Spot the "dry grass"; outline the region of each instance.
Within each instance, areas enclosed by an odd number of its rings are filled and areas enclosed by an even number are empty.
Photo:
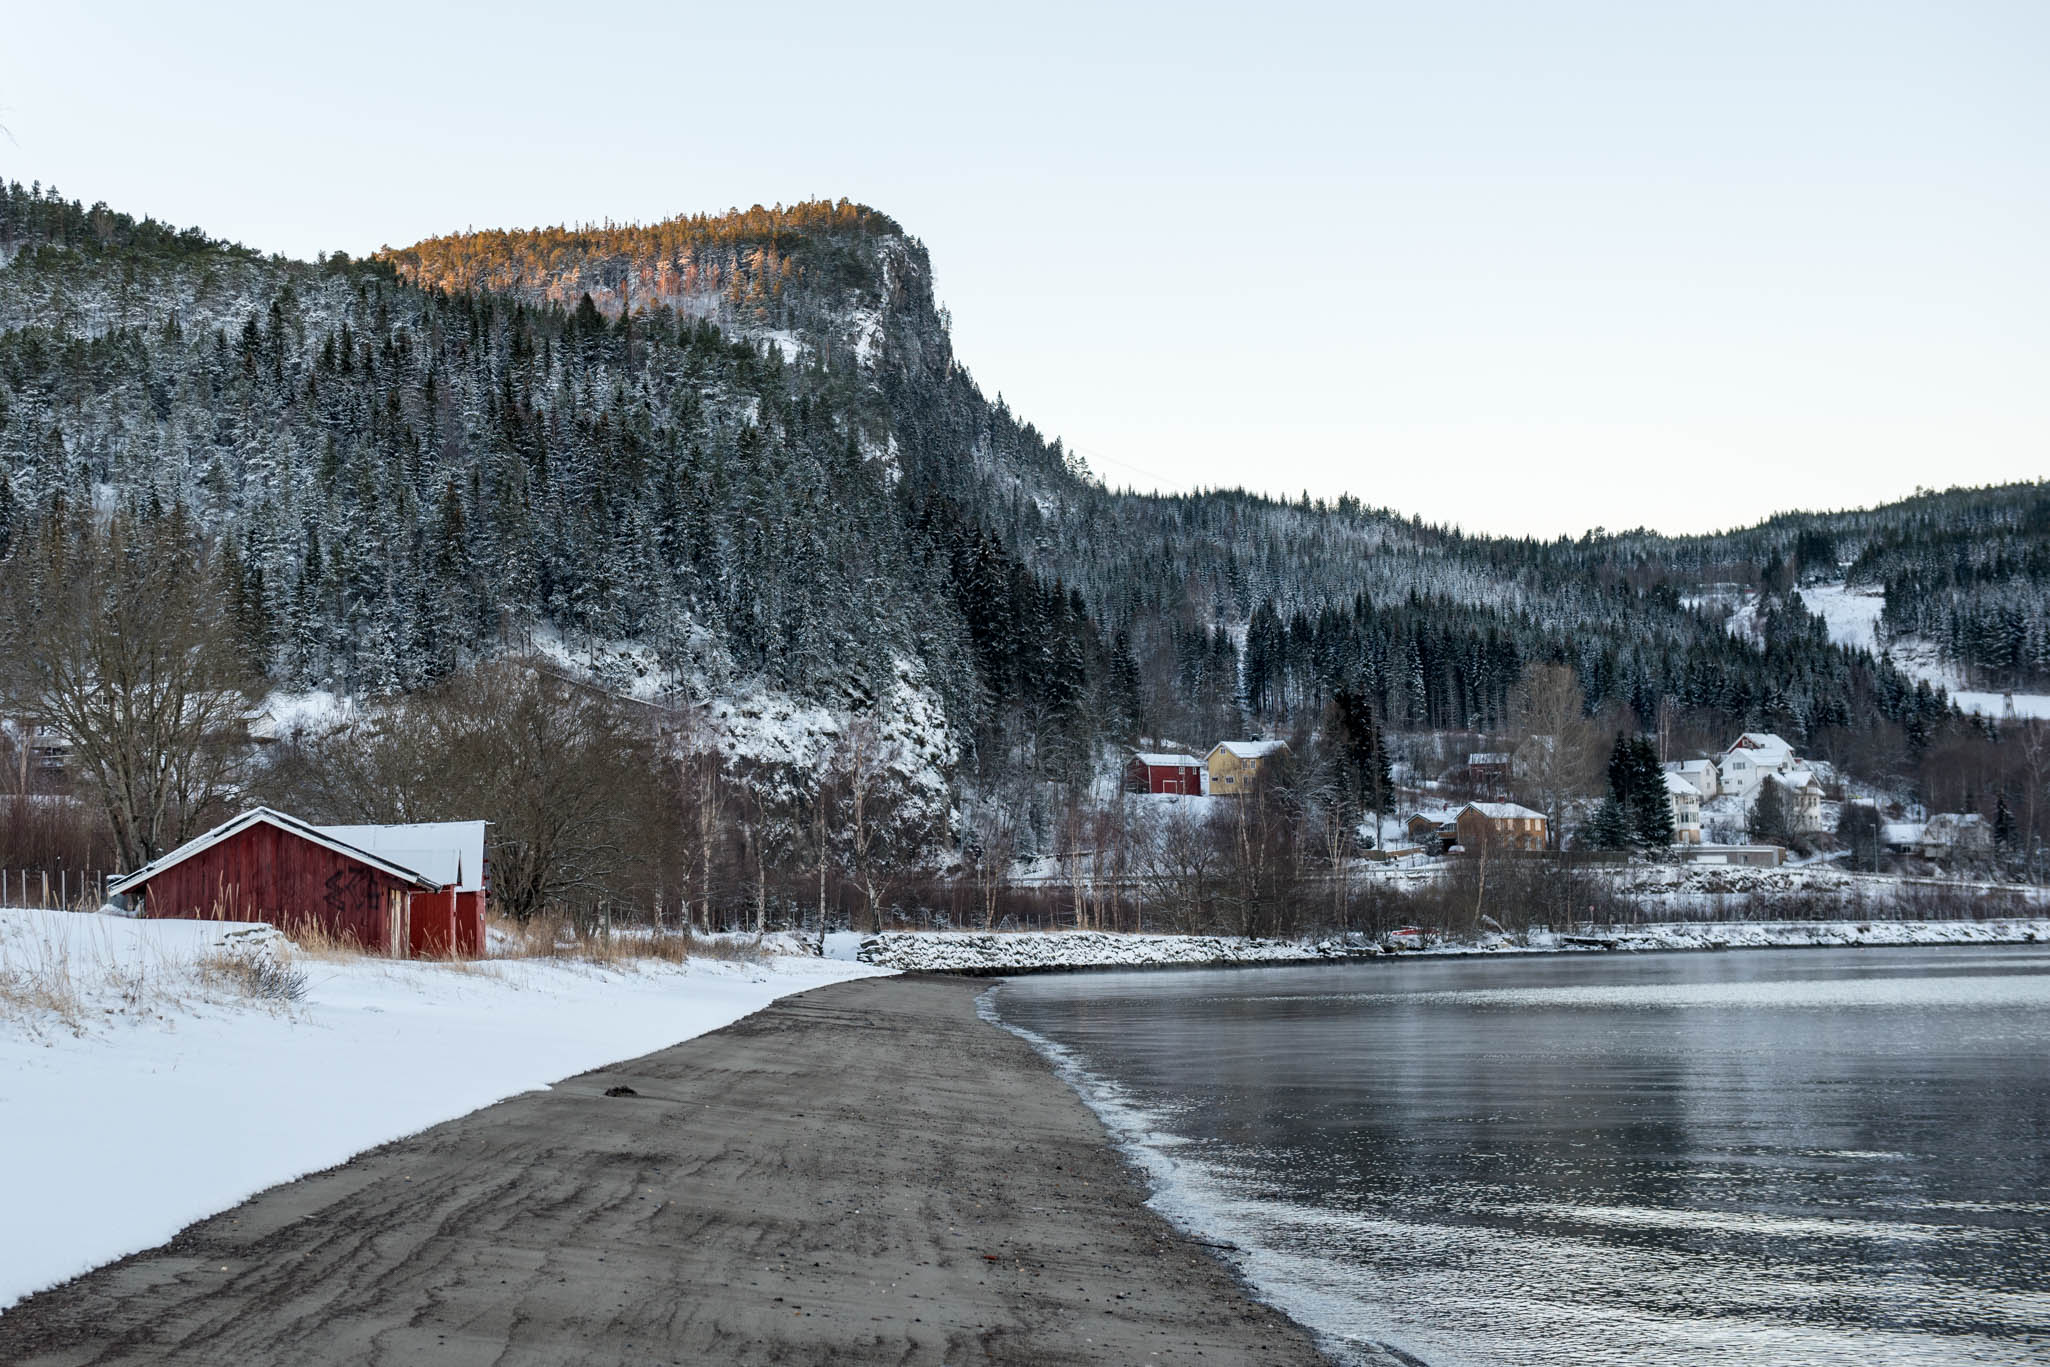
[[[270,952],[220,949],[201,957],[194,965],[199,981],[208,988],[240,995],[265,1004],[288,1007],[303,999],[309,986],[306,974],[281,956]]]
[[[68,960],[29,962],[8,955],[0,958],[0,1018],[26,1018],[31,1021],[46,1020],[76,1032],[83,1028],[85,1011],[70,973]]]
[[[694,936],[688,930],[671,930],[642,925],[613,926],[610,930],[581,924],[560,914],[538,914],[525,922],[494,917],[488,923],[487,936],[493,958],[556,959],[621,967],[650,961],[681,964],[693,959],[716,959],[734,962],[759,962],[764,957],[759,947],[744,939]]]
[[[71,935],[37,933],[24,926],[0,927],[0,1019],[16,1023],[33,1035],[54,1027],[81,1036],[93,1025],[115,1019],[159,1019],[199,1004],[256,1004],[286,1010],[304,997],[307,985],[303,972],[292,966],[285,943],[268,936],[234,938],[195,954],[127,941],[86,914],[68,913]]]

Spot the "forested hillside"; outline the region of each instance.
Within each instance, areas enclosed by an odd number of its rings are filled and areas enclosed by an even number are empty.
[[[2050,659],[2044,574],[2050,562],[2050,496],[2041,485],[1935,495],[1864,513],[1793,515],[1719,537],[1596,534],[1554,542],[1476,537],[1359,505],[1279,501],[1233,491],[1155,497],[1110,491],[956,363],[924,248],[884,215],[840,200],[620,226],[463,233],[356,260],[288,261],[17,183],[0,200],[0,552],[32,555],[37,531],[88,508],[148,522],[176,514],[214,544],[251,670],[270,685],[372,698],[421,689],[491,654],[542,647],[618,692],[709,699],[763,689],[856,716],[908,679],[942,708],[963,778],[986,791],[1016,778],[1079,782],[1108,744],[1155,735],[1199,747],[1223,735],[1312,728],[1342,688],[1391,732],[1494,731],[1509,724],[1513,690],[1536,662],[1570,666],[1590,715],[1718,732],[1763,727],[1900,775],[1939,739],[1984,729],[1871,653],[1837,646],[1793,595],[1803,581],[1849,578],[1887,588],[1886,621],[2000,681],[2040,680]],[[1734,635],[1698,593],[1719,584],[1758,594],[1758,638]]]

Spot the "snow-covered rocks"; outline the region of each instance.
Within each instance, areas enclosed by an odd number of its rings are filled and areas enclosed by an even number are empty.
[[[989,975],[1096,968],[1300,963],[1326,961],[1372,950],[1335,941],[1307,941],[1195,935],[1127,934],[1097,931],[998,933],[954,932],[886,932],[863,939],[859,952],[862,962],[908,971]]]

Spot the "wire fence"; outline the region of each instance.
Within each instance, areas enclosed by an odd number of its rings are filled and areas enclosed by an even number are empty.
[[[60,867],[37,869],[0,869],[0,906],[9,907],[95,911],[106,902],[106,885],[112,875],[104,871]]]

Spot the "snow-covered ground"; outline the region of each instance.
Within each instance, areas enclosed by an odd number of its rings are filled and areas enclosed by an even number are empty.
[[[296,957],[270,927],[0,909],[0,1272],[0,1306],[117,1257],[162,1242],[185,1225],[270,1186],[344,1161],[356,1153],[512,1095],[720,1028],[794,991],[887,970],[841,959],[788,955],[752,963],[699,960],[608,968],[562,960],[488,960],[465,965]],[[279,961],[304,973],[304,994],[296,1003],[251,994],[235,960]]]
[[[1910,677],[1947,690],[1955,703],[1965,711],[1998,718],[2050,718],[2050,693],[2003,693],[1969,689],[1957,670],[1941,661],[1931,644],[1911,638],[1887,642],[1887,652],[1895,664]],[[1880,653],[1878,626],[1885,600],[1883,592],[1838,583],[1804,586],[1799,592],[1809,609],[1824,618],[1832,642]]]

